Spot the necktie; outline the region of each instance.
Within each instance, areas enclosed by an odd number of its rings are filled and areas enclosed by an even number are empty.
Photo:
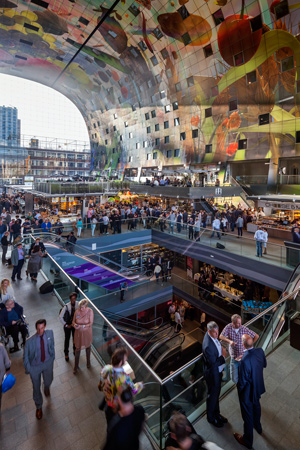
[[[42,335],[40,338],[41,339],[40,343],[41,347],[41,362],[43,363],[45,360],[45,353],[44,340]]]

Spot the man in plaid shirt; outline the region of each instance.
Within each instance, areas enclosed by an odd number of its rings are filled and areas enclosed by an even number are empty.
[[[231,357],[230,369],[230,373],[232,381],[236,384],[238,381],[238,370],[241,359],[245,351],[242,341],[242,337],[244,334],[248,335],[253,338],[253,343],[255,343],[259,337],[255,332],[246,327],[242,325],[242,320],[240,315],[234,314],[231,318],[231,323],[225,326],[225,327],[220,335],[219,339],[224,341],[229,344],[229,353]]]

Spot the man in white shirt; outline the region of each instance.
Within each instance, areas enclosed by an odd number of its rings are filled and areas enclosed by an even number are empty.
[[[220,229],[220,225],[221,225],[220,219],[216,218],[213,221],[212,225],[213,229],[213,231],[211,235],[211,238],[214,237],[215,231],[216,231],[218,238],[221,239]]]
[[[262,254],[263,244],[265,241],[265,234],[261,227],[258,227],[258,228],[255,233],[254,238],[256,241],[257,257],[262,257]]]

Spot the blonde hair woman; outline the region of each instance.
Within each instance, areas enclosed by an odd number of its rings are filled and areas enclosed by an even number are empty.
[[[13,288],[11,286],[10,280],[5,278],[1,281],[0,287],[1,301],[2,303],[6,303],[4,302],[9,299],[15,300],[15,297]]]
[[[86,356],[87,368],[90,368],[90,360],[91,346],[93,338],[92,331],[92,327],[94,319],[94,314],[92,309],[88,307],[88,302],[85,298],[79,302],[79,308],[75,312],[73,320],[72,325],[75,329],[74,339],[75,349],[75,363],[73,373],[76,374],[79,366],[80,353],[82,349],[86,349]]]

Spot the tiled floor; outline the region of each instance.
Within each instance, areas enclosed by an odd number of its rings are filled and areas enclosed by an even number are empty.
[[[258,435],[254,430],[254,439],[253,450],[300,450],[300,351],[293,349],[290,345],[288,340],[267,358],[267,367],[265,370],[265,379],[266,393],[261,397],[263,435]],[[213,441],[225,450],[240,450],[245,448],[236,442],[233,436],[234,432],[243,433],[243,424],[240,411],[236,388],[220,402],[221,413],[228,418],[229,423],[225,425],[223,429],[217,429],[208,423],[205,417],[195,424],[196,430],[200,434],[207,440]]]

